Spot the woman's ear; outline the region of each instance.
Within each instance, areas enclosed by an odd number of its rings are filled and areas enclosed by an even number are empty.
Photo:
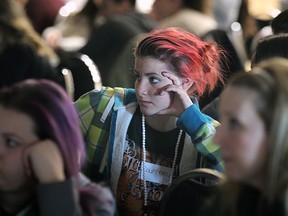
[[[187,78],[182,78],[180,79],[182,88],[186,91],[188,91],[189,90],[190,92],[190,89],[194,84],[195,83],[191,80],[193,79]]]

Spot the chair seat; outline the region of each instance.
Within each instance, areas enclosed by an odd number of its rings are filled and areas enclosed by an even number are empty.
[[[159,210],[159,216],[164,216],[193,215],[197,215],[199,208],[208,197],[213,193],[217,186],[220,181],[224,178],[223,174],[211,169],[203,168],[199,168],[186,173],[183,175],[176,178],[165,193],[160,203]]]

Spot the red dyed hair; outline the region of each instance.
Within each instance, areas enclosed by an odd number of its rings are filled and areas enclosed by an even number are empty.
[[[171,67],[179,77],[185,77],[190,78],[194,81],[194,85],[197,91],[190,94],[197,94],[198,98],[202,96],[206,91],[211,92],[215,87],[219,78],[223,83],[223,77],[220,71],[220,66],[219,61],[220,55],[223,51],[217,47],[216,43],[212,42],[206,42],[191,33],[179,28],[173,27],[163,28],[156,29],[149,33],[144,39],[140,41],[135,51],[135,57],[152,57],[162,61],[171,66]]]

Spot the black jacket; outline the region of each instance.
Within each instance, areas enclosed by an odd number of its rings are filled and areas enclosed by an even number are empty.
[[[33,48],[26,44],[14,44],[7,47],[0,55],[0,88],[11,85],[17,82],[27,79],[32,78],[39,79],[43,78],[47,79],[52,80],[60,84],[63,78],[51,64],[48,60],[43,57],[39,56]]]

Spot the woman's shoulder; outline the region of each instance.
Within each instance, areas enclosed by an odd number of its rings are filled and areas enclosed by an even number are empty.
[[[136,101],[135,90],[133,89],[117,87],[113,88],[104,86],[100,88],[102,89],[94,89],[88,92],[83,95],[75,102],[77,106],[81,106],[79,108],[82,106],[86,107],[88,104],[86,103],[89,103],[91,107],[97,106],[100,103],[104,104],[102,105],[104,106],[108,105],[109,101],[113,100],[114,103],[117,102],[125,105],[126,104]]]

